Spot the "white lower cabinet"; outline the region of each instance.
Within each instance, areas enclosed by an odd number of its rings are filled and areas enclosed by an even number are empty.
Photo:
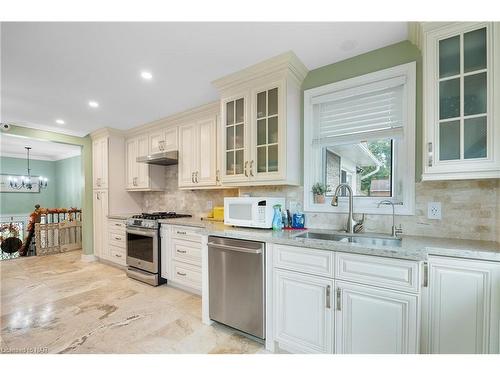
[[[279,345],[279,349],[295,353],[388,354],[419,353],[420,292],[419,283],[415,282],[415,291],[403,282],[399,290],[395,290],[393,277],[386,280],[382,277],[389,269],[404,270],[405,279],[413,280],[419,277],[418,262],[371,256],[358,256],[349,260],[363,265],[362,270],[366,277],[354,282],[355,269],[361,273],[361,269],[346,266],[345,254],[327,251],[277,245],[273,249],[273,310],[273,341]],[[367,285],[367,280],[374,279],[377,286]],[[335,264],[335,269],[331,269],[329,264]],[[323,265],[312,268],[311,264]],[[337,257],[341,257],[342,261],[335,261]]]
[[[346,282],[336,281],[336,318],[335,323],[336,353],[341,354],[405,354],[418,352],[418,297],[414,295],[385,289]]]
[[[114,263],[122,266],[126,266],[126,249],[127,243],[126,228],[126,224],[125,220],[112,219],[108,219],[108,246],[109,250],[105,259]]]
[[[294,352],[315,353],[333,353],[333,302],[332,298],[333,280],[321,277],[307,275],[294,272],[276,269],[274,273],[275,327],[275,337],[283,349]]]
[[[500,263],[440,257],[429,257],[429,272],[427,294],[427,314],[425,315],[426,341],[424,345],[424,352],[440,354],[452,353],[457,354],[464,354],[499,353],[500,309]]]
[[[196,232],[196,228],[192,227],[175,226],[162,224],[160,229],[161,239],[161,276],[168,280],[169,284],[201,295],[202,286],[201,283],[202,276],[201,263],[202,236]]]
[[[108,244],[107,229],[108,201],[108,190],[93,190],[93,234],[94,254],[99,258],[107,258],[109,254]]]

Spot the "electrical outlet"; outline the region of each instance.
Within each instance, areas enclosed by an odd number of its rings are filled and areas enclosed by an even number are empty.
[[[209,199],[206,203],[206,209],[208,210],[212,210],[213,206],[213,202],[210,200]]]
[[[441,202],[428,202],[428,219],[442,220],[440,219],[442,218],[441,211]]]

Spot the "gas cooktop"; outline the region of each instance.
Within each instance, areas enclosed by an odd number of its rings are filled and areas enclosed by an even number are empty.
[[[159,227],[158,220],[163,219],[168,219],[183,218],[192,217],[192,215],[186,214],[178,214],[175,212],[153,212],[151,213],[143,213],[139,215],[135,215],[127,220],[127,227],[132,228],[147,228],[156,229]]]
[[[168,212],[161,212],[143,213],[139,215],[135,215],[131,218],[136,219],[155,220],[166,219],[175,218],[179,218],[192,217],[192,215],[186,214],[178,214],[175,212],[172,211]]]

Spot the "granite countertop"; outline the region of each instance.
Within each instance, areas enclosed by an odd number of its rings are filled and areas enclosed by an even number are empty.
[[[109,219],[122,220],[126,220],[132,216],[140,214],[141,213],[118,213],[116,214],[108,214],[107,217]]]
[[[401,247],[365,245],[335,241],[301,238],[296,237],[306,231],[291,230],[275,231],[263,229],[239,228],[193,218],[159,220],[163,224],[179,225],[197,227],[202,234],[240,239],[252,240],[271,243],[318,249],[388,257],[421,261],[426,260],[429,255],[436,255],[496,261],[500,261],[500,243],[491,241],[469,240],[403,235]],[[334,231],[312,229],[311,231],[329,233]]]

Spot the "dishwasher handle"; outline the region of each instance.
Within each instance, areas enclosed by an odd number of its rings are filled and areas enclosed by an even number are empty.
[[[242,247],[231,246],[212,242],[208,242],[208,246],[211,247],[220,249],[225,250],[241,252],[255,254],[261,254],[262,252],[262,248],[254,249]]]

